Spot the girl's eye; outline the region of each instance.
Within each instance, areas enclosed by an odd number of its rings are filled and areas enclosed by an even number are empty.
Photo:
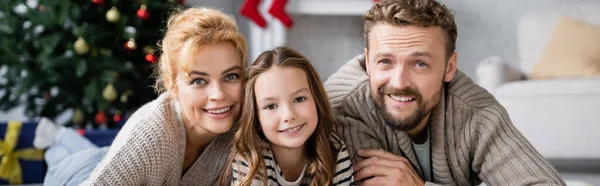
[[[304,97],[299,97],[295,99],[294,98],[294,102],[299,103],[304,101],[308,98]]]
[[[207,83],[204,79],[198,78],[196,80],[195,78],[192,82],[192,84],[197,85],[202,85]]]
[[[276,104],[270,104],[268,105],[267,105],[263,108],[266,110],[272,110],[278,107],[277,106]]]
[[[418,67],[422,67],[420,68],[424,67],[427,67],[428,66],[425,62],[421,61],[417,61],[415,65]]]
[[[235,80],[239,78],[239,75],[237,74],[230,74],[225,77],[225,78],[227,81],[231,81]]]

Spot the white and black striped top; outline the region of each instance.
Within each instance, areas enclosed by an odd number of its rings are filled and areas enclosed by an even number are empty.
[[[337,162],[333,181],[334,185],[339,185],[343,186],[354,185],[352,164],[346,147],[339,137],[334,134],[330,138],[335,147],[340,150],[337,153]],[[267,185],[272,186],[280,186],[311,185],[312,177],[305,176],[304,171],[296,182],[288,182],[283,178],[283,174],[279,166],[276,164],[272,150],[268,149],[263,154],[268,181],[267,179]],[[241,178],[247,175],[249,171],[248,163],[238,155],[234,159],[232,166],[233,176],[232,185],[238,185]],[[264,185],[264,183],[258,176],[252,181],[252,185]]]

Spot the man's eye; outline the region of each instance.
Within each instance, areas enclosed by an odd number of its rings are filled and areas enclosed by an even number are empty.
[[[387,64],[385,65],[390,64],[391,64],[391,61],[387,59],[384,59],[379,61],[376,63],[381,64]]]
[[[417,61],[415,65],[418,67],[427,67],[428,66],[425,62],[421,61]]]

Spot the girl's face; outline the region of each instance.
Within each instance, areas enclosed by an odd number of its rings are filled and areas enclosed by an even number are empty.
[[[280,148],[293,149],[302,148],[307,140],[315,130],[318,122],[318,118],[316,105],[311,93],[306,73],[302,70],[298,68],[288,67],[273,67],[257,77],[255,84],[255,97],[258,115],[262,131],[271,144],[272,148]]]
[[[234,45],[228,42],[208,45],[202,47],[197,54],[192,57],[188,63],[189,72],[178,72],[175,88],[176,88],[176,98],[179,102],[184,120],[189,124],[214,135],[226,132],[230,130],[237,115],[240,109],[240,102],[242,94],[243,84],[243,70],[241,57],[234,46]]]

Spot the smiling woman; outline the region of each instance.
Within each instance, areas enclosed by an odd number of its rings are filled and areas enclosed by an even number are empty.
[[[56,164],[48,163],[49,169],[45,182],[50,185],[78,185],[78,180],[85,180],[84,185],[216,185],[228,154],[233,135],[231,131],[238,119],[243,89],[247,50],[246,42],[232,17],[217,10],[205,8],[191,8],[177,11],[169,18],[166,33],[161,45],[162,51],[156,73],[157,77],[156,87],[158,92],[162,93],[157,99],[144,105],[133,114],[121,130],[110,147],[100,149],[90,144],[80,145],[76,147],[66,146],[71,137],[78,137],[71,129],[61,128],[54,137],[57,144],[51,144],[47,154],[66,154],[59,157],[50,157]],[[73,178],[73,175],[66,175],[64,170],[89,169],[94,171],[84,177]],[[61,159],[70,160],[77,159],[80,165],[62,163]],[[93,157],[88,151],[76,152],[72,149],[90,149],[96,152]]]

